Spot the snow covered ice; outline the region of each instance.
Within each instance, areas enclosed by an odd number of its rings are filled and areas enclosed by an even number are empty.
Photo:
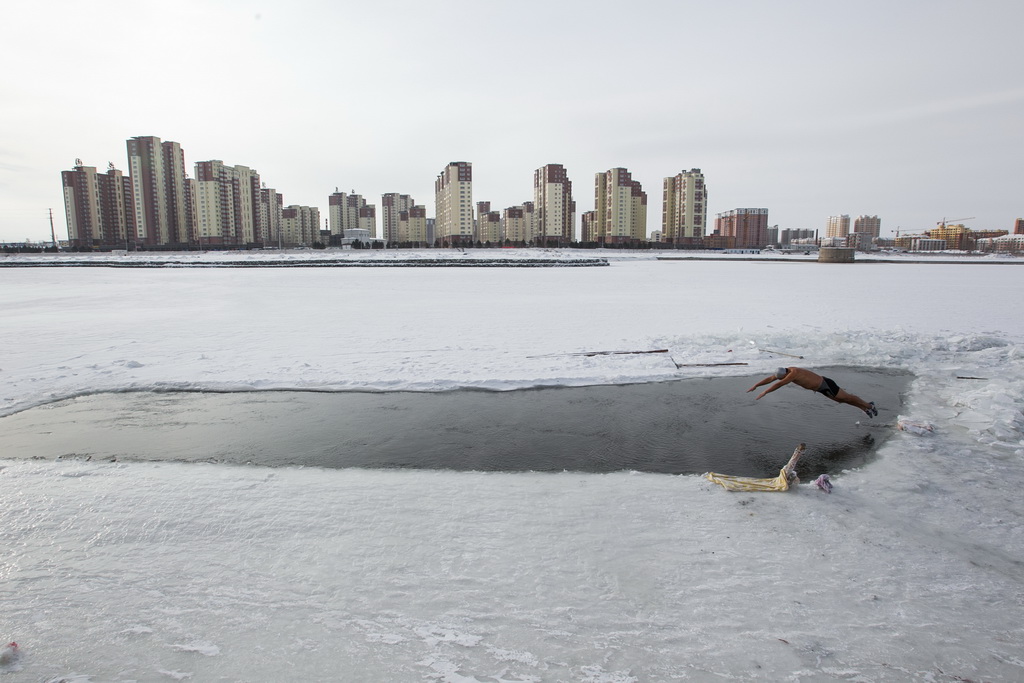
[[[647,474],[517,473],[247,467],[209,464],[43,461],[10,452],[0,464],[0,638],[20,644],[18,662],[0,667],[0,681],[577,681],[600,682],[695,680],[1015,681],[1024,678],[1024,544],[1021,501],[1024,451],[1024,271],[1017,265],[659,261],[651,255],[601,252],[612,264],[601,268],[414,268],[218,269],[0,268],[0,415],[96,391],[200,389],[432,390],[661,381],[678,377],[771,373],[778,365],[891,367],[916,375],[900,417],[936,427],[929,437],[896,430],[870,465],[833,476],[830,496],[807,481],[789,493],[728,493],[700,477]],[[748,367],[680,367],[657,355],[553,356],[582,350],[669,348],[677,363],[747,362]],[[795,362],[759,348],[805,356]],[[851,421],[870,422],[848,406]],[[758,409],[777,409],[768,396]]]

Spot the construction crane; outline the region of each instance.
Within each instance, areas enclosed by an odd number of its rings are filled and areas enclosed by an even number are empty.
[[[966,217],[962,218],[948,219],[944,218],[940,221],[936,223],[940,228],[945,229],[948,223],[954,223],[954,222],[970,220],[977,218],[975,217]]]

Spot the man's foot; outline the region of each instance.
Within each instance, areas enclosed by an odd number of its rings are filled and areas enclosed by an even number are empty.
[[[869,402],[869,408],[864,411],[870,419],[878,415],[878,412],[874,402]]]

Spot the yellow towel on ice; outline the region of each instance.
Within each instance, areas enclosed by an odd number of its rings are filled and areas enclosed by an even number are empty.
[[[787,471],[784,467],[776,478],[753,478],[719,474],[710,472],[705,475],[707,479],[722,486],[729,491],[788,491],[789,483],[787,476]]]

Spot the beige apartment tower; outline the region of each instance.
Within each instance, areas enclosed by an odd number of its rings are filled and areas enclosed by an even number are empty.
[[[435,182],[435,239],[443,243],[455,244],[472,241],[474,233],[474,225],[472,189],[472,164],[468,162],[450,162],[438,176]]]
[[[503,213],[502,221],[503,225],[502,229],[505,241],[516,246],[530,244],[538,234],[535,217],[534,202],[525,202],[521,205],[506,208]]]
[[[501,216],[499,212],[491,211],[491,202],[483,201],[477,203],[477,216],[475,230],[475,240],[483,244],[499,244],[502,240],[502,229]]]
[[[853,232],[856,233],[868,234],[872,237],[876,238],[880,236],[881,219],[876,215],[869,216],[862,215],[853,220]]]
[[[581,243],[589,243],[596,242],[597,238],[595,225],[596,219],[596,211],[585,211],[581,216],[581,234],[580,239]]]
[[[129,169],[133,190],[134,225],[138,242],[147,245],[187,244],[193,241],[193,226],[194,210],[191,193],[192,186],[187,180],[183,150],[179,144],[171,141],[163,142],[156,136],[139,136],[127,140],[127,150]]]
[[[416,205],[399,212],[397,228],[396,239],[399,244],[405,244],[411,246],[425,246],[427,242],[427,213],[424,205]]]
[[[708,195],[704,177],[700,168],[695,168],[664,179],[663,192],[662,241],[677,244],[700,240],[705,236],[707,219],[706,212]]]
[[[290,205],[281,209],[280,228],[281,232],[280,241],[283,247],[304,246],[309,246],[320,240],[319,228],[320,224],[319,208],[299,205]]]
[[[367,204],[363,196],[353,193],[346,193],[337,191],[328,197],[329,213],[328,222],[331,235],[345,238],[345,231],[359,229],[366,230],[368,235],[372,238],[376,238],[376,220],[375,205]]]
[[[603,173],[597,173],[595,177],[595,216],[593,228],[596,233],[595,241],[605,243],[614,243],[646,240],[647,208],[647,197],[639,182],[632,179],[628,170],[624,168],[615,168]]]
[[[850,215],[845,215],[831,216],[828,217],[825,238],[842,237],[846,237],[850,232]]]
[[[127,249],[129,241],[135,241],[133,198],[131,179],[125,176],[110,163],[106,174],[98,173],[95,167],[84,166],[79,158],[71,171],[62,171],[62,183],[69,242],[72,247],[89,248],[96,246],[114,247]]]
[[[285,246],[287,240],[284,234],[281,222],[283,215],[283,196],[274,189],[263,187],[259,189],[258,209],[256,218],[258,239],[264,244]],[[303,244],[312,244],[312,240]]]
[[[548,164],[534,172],[534,201],[537,225],[536,240],[540,246],[552,243],[556,245],[567,245],[575,240],[575,219],[576,205],[572,195],[572,184],[569,180],[565,168],[560,164]]]
[[[382,220],[383,238],[388,243],[399,241],[409,241],[400,239],[399,234],[399,224],[401,212],[407,212],[416,205],[410,195],[395,193],[385,193],[382,197]]]
[[[245,246],[263,242],[257,239],[258,216],[260,212],[261,200],[260,178],[258,172],[246,166],[238,165],[230,166],[217,159],[195,163],[195,204],[196,238],[201,246],[212,245]]]

